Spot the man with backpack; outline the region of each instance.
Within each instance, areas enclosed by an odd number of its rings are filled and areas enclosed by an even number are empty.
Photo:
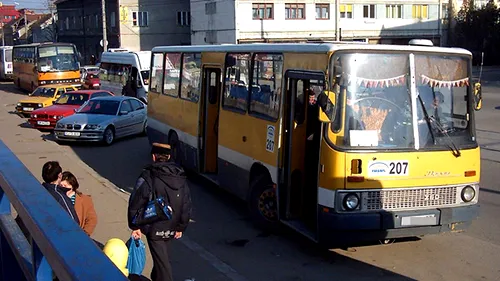
[[[129,199],[128,214],[128,223],[134,239],[140,239],[143,233],[145,235],[150,249],[153,261],[153,267],[150,278],[154,281],[168,281],[173,280],[168,253],[168,242],[173,238],[180,239],[188,225],[192,211],[191,198],[186,176],[183,169],[170,159],[171,148],[169,144],[153,143],[151,152],[154,163],[144,168]]]

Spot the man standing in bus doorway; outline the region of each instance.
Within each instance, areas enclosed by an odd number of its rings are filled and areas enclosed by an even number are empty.
[[[135,187],[129,199],[128,214],[128,220],[129,228],[133,230],[131,235],[135,239],[140,239],[143,233],[146,237],[153,260],[153,268],[151,274],[152,281],[171,281],[173,280],[171,267],[168,252],[169,241],[173,238],[180,239],[188,226],[191,217],[192,207],[190,192],[184,170],[173,161],[170,161],[171,157],[171,148],[169,144],[153,143],[151,152],[153,161],[153,164],[146,166],[138,179]],[[134,218],[140,209],[146,208],[151,199],[152,192],[156,193],[157,198],[163,197],[172,213],[171,218],[166,220],[159,220],[149,224],[139,226],[133,223]]]

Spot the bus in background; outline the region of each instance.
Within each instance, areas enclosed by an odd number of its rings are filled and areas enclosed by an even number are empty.
[[[472,54],[465,49],[436,47],[412,43],[406,46],[338,42],[334,43],[209,45],[205,46],[161,46],[153,48],[149,96],[147,133],[150,142],[168,142],[172,147],[172,154],[176,162],[199,173],[247,202],[252,216],[258,225],[272,230],[281,223],[328,248],[364,241],[389,241],[396,238],[465,230],[478,215],[478,204],[480,173],[480,153],[475,130],[475,111],[481,108],[480,84],[472,88]]]
[[[77,50],[74,44],[68,43],[35,43],[31,44],[17,45],[13,47],[13,75],[14,83],[18,88],[33,92],[38,86],[52,84],[69,84],[80,85],[80,67]]]
[[[12,62],[12,51],[13,47],[11,46],[1,46],[0,49],[0,80],[12,80],[13,69]]]
[[[133,52],[120,49],[118,50],[112,49],[112,51],[103,52],[101,57],[100,66],[101,70],[99,75],[100,83],[100,89],[112,92],[116,95],[124,95],[136,97],[147,104],[148,100],[147,96],[149,84],[149,75],[151,56],[151,51],[145,51]]]

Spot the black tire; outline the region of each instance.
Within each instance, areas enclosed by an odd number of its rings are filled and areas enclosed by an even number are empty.
[[[103,135],[103,140],[102,140],[104,144],[109,146],[110,145],[114,142],[115,137],[115,133],[113,128],[110,126],[109,126],[104,130]]]
[[[255,225],[263,230],[271,232],[278,232],[279,226],[276,191],[276,190],[269,176],[265,174],[261,174],[252,179],[250,185],[251,189],[248,202],[250,215]]]

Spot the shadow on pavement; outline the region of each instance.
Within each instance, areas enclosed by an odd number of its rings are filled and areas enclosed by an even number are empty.
[[[333,275],[344,280],[358,280],[362,279],[371,280],[380,278],[394,280],[413,280],[392,272],[354,259],[345,255],[332,251],[325,250],[294,232],[287,230],[280,231],[277,235],[266,233],[254,227],[249,218],[244,202],[205,180],[199,177],[190,175],[190,185],[193,199],[194,211],[193,221],[186,233],[190,239],[211,253],[232,266],[237,271],[244,276],[260,276],[260,278],[248,278],[252,280],[330,280]],[[79,158],[98,173],[112,182],[119,187],[130,192],[142,168],[151,162],[150,154],[150,146],[146,137],[134,137],[127,139],[120,140],[108,147],[91,143],[87,144],[73,143],[69,144]],[[172,265],[176,267],[183,267],[191,265]],[[44,136],[48,139],[53,138],[49,135]]]

